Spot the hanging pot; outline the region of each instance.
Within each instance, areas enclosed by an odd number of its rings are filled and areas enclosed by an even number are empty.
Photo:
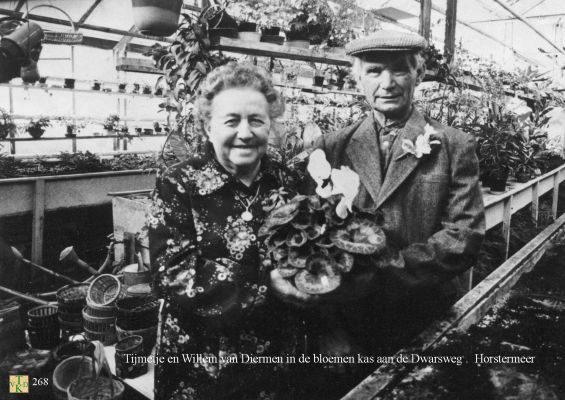
[[[174,33],[177,29],[183,0],[132,0],[134,23],[141,33],[149,35],[165,37]]]
[[[39,80],[40,79],[40,75],[38,70],[37,63],[36,61],[30,60],[30,64],[26,66],[22,66],[20,70],[20,76],[23,82],[33,84]]]
[[[34,48],[39,43],[40,43],[44,36],[44,32],[40,26],[34,22],[28,21],[24,21],[21,25],[12,32],[1,38],[2,48],[7,49],[11,56],[26,58],[30,57],[30,49]]]

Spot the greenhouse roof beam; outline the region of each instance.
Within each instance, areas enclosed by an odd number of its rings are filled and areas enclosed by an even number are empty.
[[[487,33],[480,29],[473,26],[469,23],[460,19],[457,19],[457,22],[482,35],[492,40],[509,49],[517,56],[530,64],[535,65],[541,66],[545,68],[542,64],[537,61],[532,59],[525,55],[514,49],[514,47],[491,35]],[[440,14],[445,15],[446,11],[440,7],[436,6],[432,4],[432,9]],[[414,0],[418,2],[420,0]]]
[[[21,9],[26,2],[26,0],[19,0],[15,8],[16,11],[22,10]]]
[[[540,15],[526,16],[523,18],[530,19],[549,18],[565,16],[565,13],[555,13],[553,14],[546,14]],[[507,18],[494,19],[488,20],[484,20],[474,21],[471,23],[484,23],[497,22],[512,21],[518,19],[515,17],[509,17]]]
[[[529,22],[521,15],[515,11],[510,7],[499,0],[493,0],[498,4],[507,11],[513,15],[523,23],[531,29],[548,43],[555,49],[560,53],[565,55],[565,52],[543,33],[540,31],[533,25]]]
[[[80,24],[84,23],[87,19],[102,1],[103,0],[95,0],[91,6],[89,8],[81,17],[78,22]]]
[[[381,14],[377,11],[375,10],[371,10],[371,13],[378,19],[383,22],[390,23],[394,24],[405,29],[414,33],[419,33],[419,30],[412,27],[408,25],[402,23],[385,15]]]
[[[134,32],[129,32],[125,30],[118,29],[83,23],[75,23],[75,27],[90,30],[125,36],[130,36],[138,38],[154,40],[164,42],[173,43],[172,39],[164,37],[149,36]],[[31,14],[26,17],[30,20],[32,20],[60,25],[71,26],[70,21],[57,18],[48,17],[35,14]],[[0,15],[5,15],[20,18],[24,13],[1,8],[0,9]]]

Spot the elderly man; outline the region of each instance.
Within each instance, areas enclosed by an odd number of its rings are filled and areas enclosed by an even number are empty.
[[[391,351],[405,344],[452,303],[461,293],[455,279],[475,262],[483,239],[485,227],[483,202],[478,180],[478,163],[475,151],[475,141],[472,136],[423,117],[413,106],[414,90],[424,77],[425,69],[421,52],[428,44],[419,35],[381,30],[372,36],[354,41],[347,48],[347,53],[354,57],[353,71],[373,112],[364,119],[334,134],[324,135],[317,145],[322,148],[333,167],[349,166],[359,174],[362,186],[354,204],[361,209],[381,212],[389,244],[397,246],[400,256],[390,265],[369,275],[353,276],[333,293],[318,297],[301,294],[273,274],[273,286],[281,298],[296,304],[309,305],[320,314],[326,311],[324,303],[338,302],[337,310],[332,310],[355,345],[336,345],[343,351]],[[334,347],[345,335],[339,331],[333,338]]]

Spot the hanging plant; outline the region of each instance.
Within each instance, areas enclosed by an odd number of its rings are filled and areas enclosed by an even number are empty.
[[[135,26],[144,34],[163,37],[172,35],[176,30],[178,25],[183,0],[132,0],[132,8]]]
[[[173,43],[169,46],[165,47],[157,43],[153,45],[151,51],[145,54],[152,57],[157,68],[161,69],[164,75],[157,81],[156,85],[162,85],[164,81],[170,90],[170,94],[164,102],[159,105],[162,111],[171,111],[175,113],[175,121],[166,121],[171,128],[164,148],[169,147],[177,159],[181,160],[186,159],[188,155],[201,150],[202,140],[200,134],[195,131],[193,108],[193,99],[206,76],[210,71],[229,60],[220,54],[211,52],[207,17],[211,15],[206,9],[197,18],[183,13],[183,20],[178,29]]]

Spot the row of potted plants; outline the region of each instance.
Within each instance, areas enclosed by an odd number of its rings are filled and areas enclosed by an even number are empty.
[[[110,114],[103,123],[103,128],[109,133],[113,133],[119,136],[131,136],[128,127],[120,118],[117,114]],[[0,108],[0,140],[15,136],[17,132],[18,127],[15,123],[11,114]],[[36,140],[42,137],[47,127],[51,126],[52,122],[49,118],[45,117],[32,118],[25,126],[25,130]],[[66,128],[66,137],[76,137],[79,132],[85,128],[86,124],[65,118],[57,118],[57,122],[62,123]],[[150,135],[154,134],[167,133],[169,128],[160,124],[159,122],[155,121],[152,128],[144,128],[138,127],[134,128],[136,134],[141,135]]]
[[[143,94],[147,95],[162,96],[167,94],[162,87],[155,87],[149,84],[142,84],[135,82],[131,84],[125,83],[118,83],[116,89],[114,84],[112,88],[102,82],[94,80],[90,89],[94,91],[100,91],[110,93],[115,89],[120,93]],[[48,85],[47,81],[49,77],[41,77],[38,82],[38,86],[45,88],[51,87],[56,88],[61,87],[59,84],[54,84]],[[62,87],[67,89],[75,89],[76,79],[66,78]]]
[[[39,157],[35,159],[26,161],[14,159],[14,157],[6,155],[0,153],[0,179],[36,176],[60,175],[99,172],[112,171],[135,170],[152,170],[158,167],[157,157],[153,155],[124,154],[102,159],[97,155],[87,151],[74,153],[62,152],[59,154],[56,160],[49,160]]]
[[[213,40],[219,36],[232,37],[239,37],[247,41],[260,41],[278,44],[283,44],[285,38],[280,35],[281,27],[285,28],[286,40],[299,47],[307,47],[311,44],[316,45],[324,44],[333,47],[343,46],[354,34],[353,26],[359,26],[367,33],[378,28],[379,24],[375,16],[360,9],[355,0],[342,0],[331,4],[326,0],[242,0],[235,2],[224,0],[218,0],[202,11],[201,18],[207,22],[208,29]],[[150,0],[132,0],[132,9],[135,25],[142,33],[155,36],[169,36],[177,31],[183,0],[168,0],[157,3]],[[257,32],[260,26],[261,33]]]

